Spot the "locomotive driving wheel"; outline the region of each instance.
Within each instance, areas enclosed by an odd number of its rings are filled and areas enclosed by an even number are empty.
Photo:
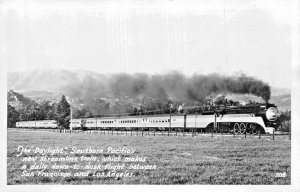
[[[251,133],[255,135],[257,135],[259,130],[257,129],[259,129],[258,126],[257,126],[253,124],[251,124],[252,126],[251,125],[252,131]]]
[[[235,123],[234,126],[234,133],[236,134],[240,134],[241,133],[240,126],[238,123]]]
[[[252,132],[252,124],[248,124],[247,122],[246,127],[246,132],[247,134],[251,134]]]
[[[240,132],[241,134],[245,134],[246,130],[246,125],[243,123],[241,123],[240,126]]]

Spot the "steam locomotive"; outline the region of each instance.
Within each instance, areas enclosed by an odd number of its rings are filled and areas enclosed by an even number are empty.
[[[278,111],[276,105],[266,103],[268,104],[255,104],[240,106],[229,106],[223,105],[219,106],[199,107],[196,113],[192,114],[186,113],[180,113],[181,111],[176,114],[145,115],[133,116],[122,116],[100,117],[88,118],[70,119],[70,129],[74,130],[78,129],[83,130],[138,130],[149,131],[162,130],[195,132],[224,132],[238,134],[245,134],[272,133],[278,124],[277,120],[278,118]],[[57,123],[53,120],[44,120],[42,121],[25,121],[16,123],[17,128],[42,128],[56,129],[58,128]]]

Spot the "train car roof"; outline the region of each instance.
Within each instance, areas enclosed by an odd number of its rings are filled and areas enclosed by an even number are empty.
[[[17,121],[17,123],[28,122],[26,123],[31,122],[56,122],[56,120],[35,120],[37,121],[32,120],[30,121]]]
[[[142,118],[160,117],[169,117],[170,115],[170,114],[161,114],[157,115],[144,115],[128,116],[119,116],[103,117],[94,117],[84,118],[80,118],[73,119],[71,120],[87,119],[85,120],[92,119],[97,119],[95,118],[100,119],[124,119],[122,118],[127,119]],[[184,116],[184,114],[171,114],[171,118],[172,117],[179,116]]]

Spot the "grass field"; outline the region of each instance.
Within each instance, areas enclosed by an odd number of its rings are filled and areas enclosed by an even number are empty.
[[[7,137],[8,146],[7,157],[7,183],[11,185],[22,184],[251,184],[255,185],[262,184],[281,184],[288,185],[292,182],[290,177],[291,169],[291,141],[286,137],[278,137],[274,140],[264,138],[260,139],[252,137],[246,138],[221,137],[219,136],[214,138],[201,136],[195,137],[188,136],[184,137],[166,136],[133,136],[61,133],[42,131],[9,131]],[[20,157],[15,156],[18,154],[17,149],[19,145],[45,148],[68,147],[68,149],[75,147],[83,149],[87,147],[97,148],[120,147],[135,148],[134,156],[147,157],[146,164],[155,164],[158,168],[151,170],[132,170],[133,177],[126,177],[117,179],[108,177],[104,178],[93,177],[91,173],[86,177],[45,177],[41,176],[25,177],[20,176],[22,173],[21,166],[25,164],[29,166],[30,162],[22,162]],[[107,157],[108,153],[93,155],[98,158]],[[286,173],[286,177],[276,177],[276,173]],[[74,162],[67,162],[71,166]],[[110,170],[104,170],[106,174]],[[78,157],[82,155],[77,154]]]

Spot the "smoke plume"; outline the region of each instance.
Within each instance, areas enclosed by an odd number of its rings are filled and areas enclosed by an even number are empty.
[[[236,77],[230,76],[222,76],[218,74],[202,75],[195,75],[188,77],[178,72],[172,72],[167,74],[152,75],[144,74],[135,74],[131,75],[127,74],[116,74],[111,76],[109,87],[113,96],[117,98],[140,98],[149,97],[165,103],[169,101],[204,101],[209,96],[221,93],[250,94],[260,97],[267,102],[270,98],[270,88],[268,84],[252,77],[247,76],[243,74]]]

